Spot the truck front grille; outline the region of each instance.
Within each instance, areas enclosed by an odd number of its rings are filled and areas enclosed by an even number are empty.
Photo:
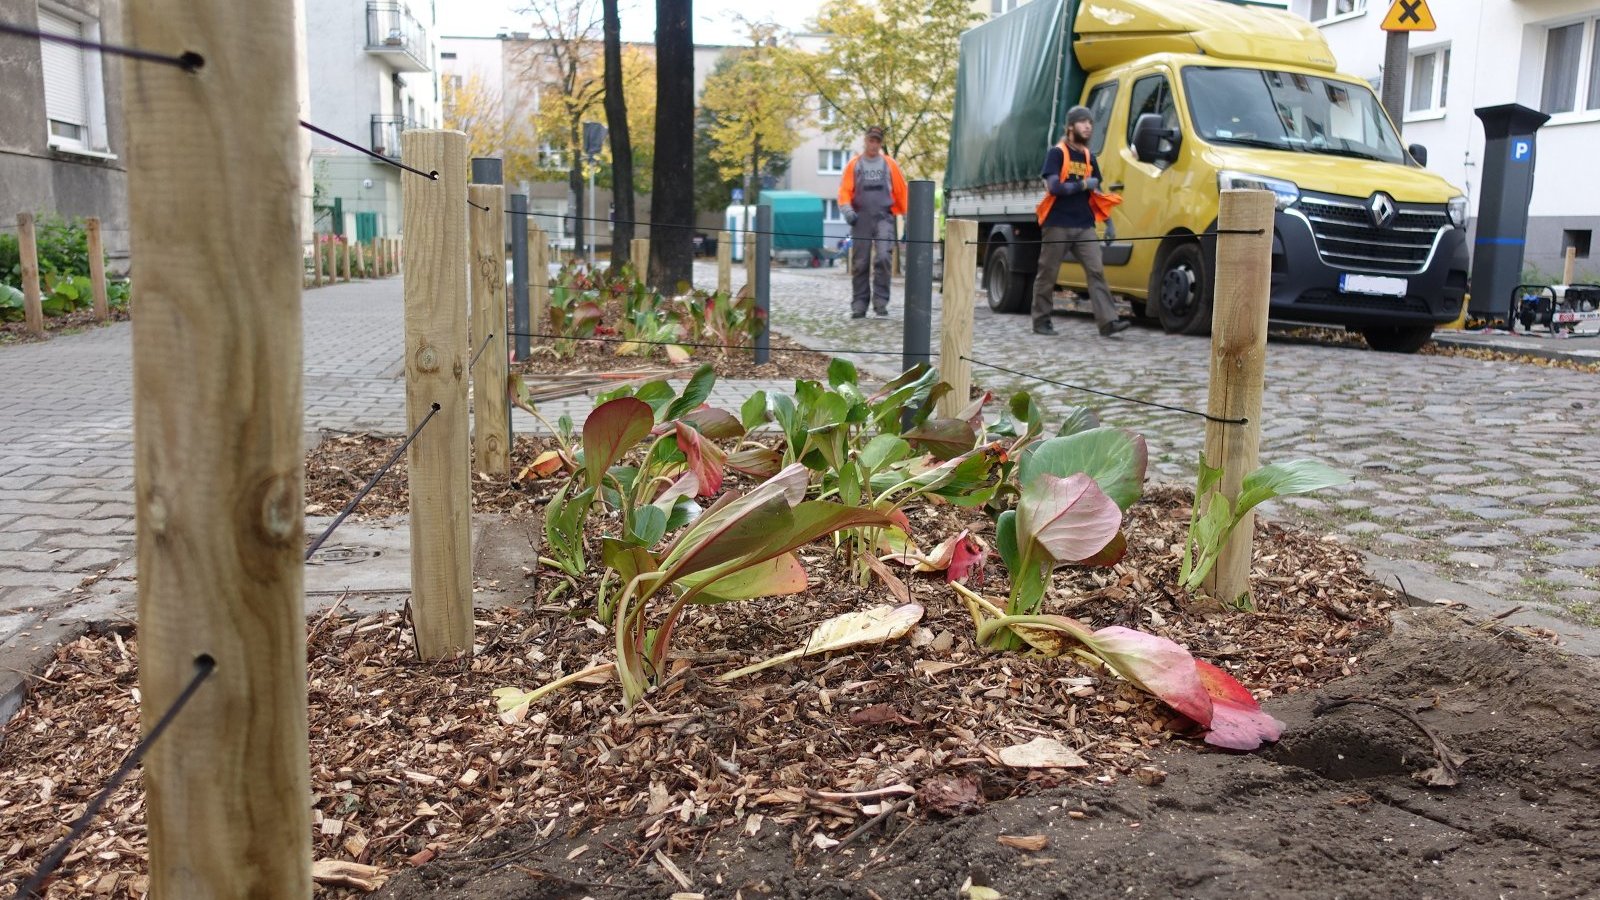
[[[1424,270],[1439,230],[1449,224],[1445,210],[1400,206],[1393,224],[1386,229],[1373,226],[1366,204],[1355,200],[1301,199],[1299,209],[1310,222],[1320,256],[1327,265],[1351,271],[1391,274],[1415,274]]]

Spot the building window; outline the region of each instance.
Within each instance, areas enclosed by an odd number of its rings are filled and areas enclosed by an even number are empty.
[[[1407,96],[1407,113],[1412,115],[1437,113],[1442,114],[1446,105],[1451,51],[1447,47],[1429,50],[1412,55]]]
[[[1365,13],[1367,0],[1310,0],[1307,18],[1312,22],[1317,24],[1357,17]]]
[[[1600,110],[1600,40],[1596,40],[1597,20],[1591,19],[1549,28],[1547,32],[1541,105],[1541,110],[1550,114]]]
[[[829,222],[841,222],[843,219],[837,199],[828,199],[824,201],[825,205],[825,220]]]
[[[1576,258],[1589,259],[1591,244],[1592,230],[1588,229],[1581,230],[1563,230],[1562,255],[1564,256],[1568,249],[1574,249]]]
[[[837,118],[837,110],[824,98],[820,96],[817,98],[818,108],[818,122],[823,125],[829,125],[834,123]]]
[[[48,141],[51,146],[68,150],[103,151],[107,149],[103,86],[99,53],[50,41],[42,41],[40,47],[49,133]],[[100,39],[98,22],[79,20],[45,8],[39,8],[40,31],[81,40],[96,41]]]
[[[841,174],[848,159],[848,151],[841,149],[824,149],[819,151],[818,174]]]

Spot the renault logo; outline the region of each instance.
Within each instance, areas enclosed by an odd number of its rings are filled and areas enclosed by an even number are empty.
[[[1394,223],[1397,213],[1397,207],[1390,196],[1381,192],[1372,195],[1368,203],[1369,212],[1373,225],[1381,229],[1387,229]]]

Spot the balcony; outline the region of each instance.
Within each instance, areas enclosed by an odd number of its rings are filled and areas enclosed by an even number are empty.
[[[403,116],[383,115],[372,115],[371,120],[371,147],[373,152],[394,160],[399,160],[401,156],[401,133],[415,125]]]
[[[427,72],[432,70],[432,56],[426,32],[404,4],[397,2],[368,2],[367,7],[367,32],[366,49],[368,53],[383,57],[397,72]]]

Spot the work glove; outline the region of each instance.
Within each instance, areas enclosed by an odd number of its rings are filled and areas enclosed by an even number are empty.
[[[1113,222],[1109,218],[1105,222],[1104,240],[1107,245],[1116,240],[1116,230]]]
[[[858,213],[852,208],[847,207],[842,211],[843,217],[848,225],[852,226],[858,221]]]
[[[1082,182],[1085,190],[1092,192],[1098,190],[1100,183],[1100,179],[1096,177],[1089,177]]]

